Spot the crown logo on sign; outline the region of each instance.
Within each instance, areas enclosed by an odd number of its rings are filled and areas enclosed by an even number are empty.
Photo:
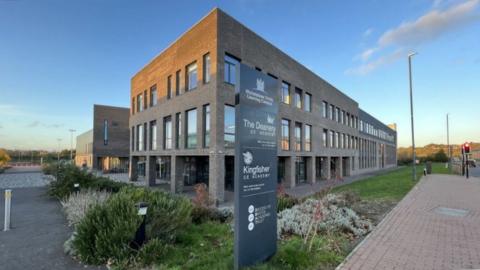
[[[264,91],[264,81],[262,79],[258,78],[257,77],[256,84],[256,90],[260,91]]]
[[[267,121],[269,124],[273,124],[274,122],[274,117],[273,117],[269,115],[267,115]]]

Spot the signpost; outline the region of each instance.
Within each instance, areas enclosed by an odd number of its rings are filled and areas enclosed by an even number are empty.
[[[255,264],[264,261],[275,254],[277,247],[277,220],[276,211],[277,163],[278,91],[278,80],[240,63],[237,75],[239,82],[236,86],[236,135],[235,160],[235,269]]]

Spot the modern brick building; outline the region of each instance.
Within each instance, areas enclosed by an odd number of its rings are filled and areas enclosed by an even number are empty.
[[[94,105],[93,112],[93,129],[77,136],[76,145],[76,150],[75,165],[82,167],[109,172],[127,172],[129,161],[129,116],[130,112],[129,108],[124,108],[101,105]]]
[[[207,183],[211,195],[218,201],[223,201],[226,193],[233,190],[235,127],[235,85],[238,81],[235,70],[240,62],[278,79],[279,99],[278,156],[279,166],[278,181],[287,187],[358,174],[396,166],[396,132],[359,108],[358,103],[219,9],[214,9],[138,72],[131,80],[130,151],[130,178],[135,181],[139,175],[144,175],[148,184],[153,185],[157,179],[169,181],[172,192],[181,192],[189,189],[197,183]]]

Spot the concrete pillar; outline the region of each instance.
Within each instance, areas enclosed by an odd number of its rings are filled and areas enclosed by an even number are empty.
[[[156,157],[154,156],[146,156],[146,164],[145,171],[146,169],[145,176],[145,185],[148,186],[154,186],[156,183]]]
[[[183,157],[175,156],[171,156],[171,181],[170,179],[171,188],[170,188],[172,193],[179,193],[183,192],[183,177],[185,162]]]
[[[295,177],[296,170],[295,165],[295,157],[293,156],[289,156],[291,157],[286,157],[285,162],[285,180],[284,184],[286,188],[291,188],[295,187],[296,184]]]
[[[322,174],[324,177],[324,179],[329,180],[331,177],[331,157],[329,156],[325,157],[324,157],[322,165]]]
[[[230,169],[228,170],[232,170],[235,168],[225,168],[225,155],[217,153],[210,153],[209,158],[209,191],[210,197],[215,203],[219,203],[224,202],[225,188],[225,170]]]
[[[316,167],[315,156],[311,156],[313,157],[307,157],[306,160],[306,167],[307,171],[306,173],[307,179],[307,183],[314,184],[316,181]]]
[[[130,156],[129,169],[129,180],[132,181],[138,181],[138,157],[134,156]]]

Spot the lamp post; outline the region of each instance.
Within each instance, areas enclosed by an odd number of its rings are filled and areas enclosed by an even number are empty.
[[[411,60],[413,56],[417,54],[416,52],[412,52],[408,54],[409,74],[410,97],[410,105],[411,123],[412,143],[412,159],[413,163],[412,172],[412,180],[415,181],[416,179],[416,156],[415,149],[414,130],[414,126],[413,105],[413,96],[412,81]]]
[[[69,129],[71,137],[70,138],[70,159],[73,164],[72,160],[73,162],[73,133],[77,130],[73,129]]]
[[[451,171],[451,150],[449,142],[449,115],[447,112],[446,116],[446,120],[447,134],[447,143],[448,159],[448,167],[450,173]]]

